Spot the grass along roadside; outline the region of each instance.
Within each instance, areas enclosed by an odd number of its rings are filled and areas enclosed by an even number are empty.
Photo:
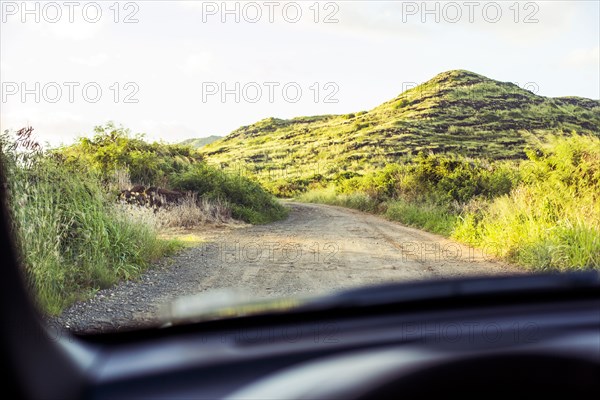
[[[401,200],[397,200],[389,203],[384,214],[386,218],[394,221],[398,221],[410,226],[416,227],[438,234],[446,236],[451,236],[459,220],[458,216],[449,212],[442,208],[431,204],[416,204]]]
[[[180,205],[154,213],[152,209],[115,203],[113,199],[104,192],[96,176],[77,170],[66,169],[48,160],[44,160],[27,169],[13,165],[9,174],[10,198],[13,227],[21,252],[21,260],[27,280],[40,309],[51,315],[55,315],[74,302],[87,299],[99,289],[107,288],[122,280],[136,279],[157,260],[183,249],[200,245],[204,239],[203,232],[209,228],[234,226],[243,224],[231,218],[231,210],[219,201],[204,200],[197,202],[191,195]]]
[[[323,203],[353,208],[382,215],[389,219],[446,236],[474,246],[490,249],[500,258],[533,270],[567,270],[591,268],[600,268],[600,141],[597,137],[574,135],[570,137],[553,137],[537,148],[528,150],[528,159],[510,167],[505,164],[496,167],[465,160],[433,156],[415,166],[392,168],[350,182],[346,181],[324,188],[316,188],[297,197],[299,201]],[[465,170],[462,164],[476,166]],[[502,176],[509,177],[502,182]]]
[[[123,129],[110,125],[99,130],[93,140],[81,140],[80,144],[59,150],[43,151],[33,138],[31,128],[21,130],[14,134],[6,132],[0,136],[0,161],[11,214],[13,235],[17,241],[24,277],[39,308],[47,314],[56,315],[75,301],[84,300],[100,289],[109,287],[122,280],[135,279],[156,261],[186,247],[199,244],[202,239],[193,231],[205,225],[235,224],[237,218],[254,223],[265,223],[284,216],[287,210],[258,185],[248,179],[229,176],[205,165],[188,149],[159,144],[148,144],[139,139],[131,139]],[[202,198],[191,193],[181,205],[154,213],[149,209],[119,204],[115,201],[119,185],[130,183],[132,171],[149,183],[172,182],[177,188],[203,193]]]
[[[75,301],[85,299],[97,289],[111,286],[120,280],[135,278],[153,262],[166,255],[171,254],[182,247],[177,240],[163,240],[158,237],[155,227],[142,221],[135,220],[127,213],[116,207],[103,192],[94,178],[76,170],[64,170],[51,162],[43,161],[29,168],[14,166],[7,168],[13,229],[20,249],[21,264],[30,288],[41,309],[50,314],[59,314],[62,309]]]

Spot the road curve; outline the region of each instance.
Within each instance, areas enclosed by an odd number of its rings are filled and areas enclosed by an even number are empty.
[[[509,274],[519,272],[514,267],[492,260],[484,250],[476,250],[436,235],[386,220],[380,217],[344,208],[324,205],[286,202],[291,212],[286,220],[265,225],[212,231],[201,246],[189,249],[165,260],[142,276],[139,280],[122,283],[113,288],[99,291],[93,299],[76,304],[64,312],[56,321],[61,327],[80,332],[93,332],[126,328],[142,323],[152,323],[161,305],[167,303],[180,296],[205,292],[212,289],[229,288],[239,289],[255,297],[274,297],[325,293],[346,288],[392,281],[407,281],[464,276]]]

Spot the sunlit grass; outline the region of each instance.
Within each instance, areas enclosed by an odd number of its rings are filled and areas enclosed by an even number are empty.
[[[496,198],[477,214],[466,213],[455,228],[454,237],[476,245],[494,248],[497,255],[533,269],[579,269],[600,267],[600,139],[592,137],[574,136],[568,139],[556,138],[543,148],[544,156],[532,155],[530,160],[522,164],[523,182],[507,195]]]
[[[388,219],[400,222],[407,225],[419,228],[435,233],[447,236],[453,233],[457,220],[457,216],[448,212],[446,209],[430,204],[416,204],[401,200],[396,200],[387,204],[387,209],[384,215]]]
[[[299,196],[297,200],[302,202],[319,203],[347,207],[368,212],[374,212],[378,204],[366,194],[359,192],[347,194],[336,194],[335,188],[332,186],[326,188],[314,189]]]

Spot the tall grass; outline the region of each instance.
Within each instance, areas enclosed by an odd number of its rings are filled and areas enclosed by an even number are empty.
[[[154,260],[175,250],[178,246],[178,242],[159,240],[155,229],[151,226],[132,219],[119,210],[103,190],[97,177],[81,168],[69,168],[57,160],[41,153],[33,153],[10,142],[5,134],[1,142],[0,152],[2,168],[6,181],[14,235],[21,249],[20,256],[26,279],[41,309],[51,314],[57,314],[72,302],[87,296],[95,289],[107,287],[122,279],[135,277]]]
[[[375,212],[377,209],[377,202],[368,195],[361,192],[355,192],[347,194],[337,194],[334,186],[330,186],[325,188],[317,188],[304,193],[297,197],[297,200],[304,202],[315,203],[319,203],[346,207],[356,209],[367,212]]]
[[[457,225],[453,236],[458,239],[494,250],[499,256],[534,269],[556,269],[561,270],[600,267],[600,139],[592,137],[574,136],[570,138],[553,138],[537,152],[530,152],[529,159],[521,165],[522,183],[507,195],[496,198],[481,210],[464,214]]]
[[[455,227],[457,220],[457,215],[450,213],[445,208],[432,204],[421,203],[417,204],[402,200],[396,200],[388,203],[384,216],[391,220],[398,221],[406,225],[424,229],[431,232],[447,236],[451,235]]]

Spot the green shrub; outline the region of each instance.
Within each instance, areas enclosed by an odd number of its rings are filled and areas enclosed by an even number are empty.
[[[77,144],[54,151],[67,165],[76,166],[83,164],[99,175],[104,183],[109,183],[116,171],[125,170],[133,183],[157,186],[170,186],[174,189],[195,191],[205,198],[217,200],[232,207],[233,217],[251,223],[265,223],[283,218],[286,214],[285,209],[269,194],[264,191],[260,185],[238,174],[230,174],[206,164],[198,152],[186,146],[144,142],[142,135],[133,136],[127,129],[109,123],[104,126],[97,126],[93,139],[81,138]]]
[[[440,205],[446,205],[452,202],[465,203],[476,197],[482,197],[491,198],[508,193],[518,179],[518,173],[516,168],[507,163],[498,163],[489,165],[479,160],[468,160],[464,158],[420,153],[411,162],[404,164],[389,164],[382,169],[364,176],[351,178],[346,180],[340,181],[337,187],[338,193],[351,193],[355,191],[363,191],[379,201],[395,199],[433,203]]]
[[[188,146],[159,143],[147,143],[142,135],[132,135],[129,130],[110,122],[103,126],[97,126],[93,138],[80,138],[76,144],[58,149],[54,152],[59,155],[68,163],[77,164],[83,162],[87,168],[99,174],[105,182],[110,179],[111,175],[118,170],[127,170],[132,182],[148,185],[162,186],[171,174],[183,171],[190,165],[202,161],[203,157],[195,150]]]
[[[287,215],[287,211],[271,194],[267,192],[257,183],[238,174],[230,174],[202,163],[198,163],[188,167],[185,171],[174,174],[170,177],[170,185],[176,189],[194,191],[204,198],[217,200],[227,203],[232,209],[232,217],[255,224],[266,223],[281,219]]]

